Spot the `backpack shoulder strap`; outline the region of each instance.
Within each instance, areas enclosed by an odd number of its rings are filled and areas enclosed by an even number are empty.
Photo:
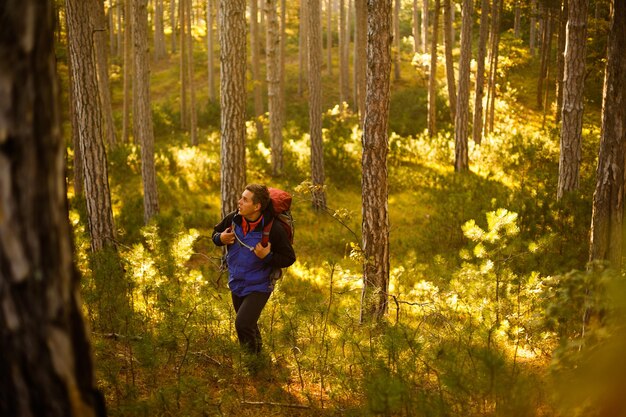
[[[263,247],[266,247],[269,241],[269,237],[271,229],[273,225],[274,220],[272,217],[272,220],[267,224],[263,227],[262,238],[261,243]]]

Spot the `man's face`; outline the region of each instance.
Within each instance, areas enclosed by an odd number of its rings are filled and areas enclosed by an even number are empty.
[[[240,215],[247,218],[251,219],[255,219],[260,214],[260,210],[261,204],[253,202],[253,193],[248,190],[244,190],[241,197],[238,202],[238,210]]]

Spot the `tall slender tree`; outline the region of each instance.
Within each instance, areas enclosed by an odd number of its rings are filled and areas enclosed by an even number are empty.
[[[368,4],[367,79],[366,112],[362,141],[363,146],[362,163],[362,226],[364,261],[363,291],[361,307],[361,321],[370,320],[380,320],[387,311],[389,276],[390,271],[389,250],[388,176],[387,168],[388,138],[387,130],[389,114],[391,65],[392,21],[392,0],[369,0]]]
[[[394,0],[393,25],[393,45],[394,55],[393,59],[394,73],[394,79],[398,82],[401,78],[401,43],[400,24],[400,20],[401,0]]]
[[[468,146],[469,122],[470,118],[469,113],[470,71],[471,47],[471,42],[473,19],[473,5],[472,0],[463,0],[462,7],[462,22],[461,45],[461,52],[459,66],[459,93],[458,97],[455,121],[455,172],[463,172],[469,170]]]
[[[122,134],[122,138],[125,143],[129,143],[130,133],[132,129],[130,115],[131,117],[131,110],[133,106],[132,101],[132,72],[133,64],[132,19],[132,0],[124,0],[124,58],[123,81],[124,98],[123,101],[123,113]]]
[[[355,51],[354,56],[354,90],[356,107],[360,116],[360,125],[363,126],[365,112],[366,80],[367,48],[366,50],[367,32],[367,7],[366,0],[354,0],[355,8],[355,42],[354,47]]]
[[[422,49],[423,53],[427,53],[428,49],[428,28],[430,24],[429,13],[429,0],[422,0],[422,20],[421,24],[422,36]]]
[[[437,134],[436,114],[436,105],[437,87],[436,83],[437,63],[437,55],[438,33],[440,6],[440,0],[434,0],[433,23],[433,29],[431,37],[430,54],[429,82],[428,87],[428,116],[427,120],[428,128],[428,133],[431,138]]]
[[[578,189],[579,185],[579,173],[581,158],[583,110],[583,96],[585,69],[587,18],[588,0],[569,0],[568,17],[566,40],[565,63],[563,90],[562,125],[560,139],[559,178],[558,182],[557,199],[561,199],[566,192]]]
[[[340,103],[348,102],[349,92],[349,51],[348,47],[349,41],[347,22],[346,4],[345,0],[339,0],[339,26],[338,30],[339,36],[339,85]]]
[[[454,41],[452,27],[453,26],[452,7],[450,0],[443,0],[444,44],[445,58],[449,105],[450,116],[452,121],[455,121],[456,105],[457,100],[454,61],[453,56]]]
[[[65,178],[64,158],[65,148],[61,130],[54,44],[54,6],[52,1],[22,0],[0,3],[0,84],[2,88],[0,127],[1,136],[0,159],[0,303],[0,327],[3,335],[0,339],[0,381],[0,415],[7,416],[93,417],[106,415],[103,396],[96,389],[88,335],[83,319],[79,295],[80,277],[74,265]]]
[[[416,54],[420,52],[421,46],[421,35],[418,0],[413,0],[412,9],[413,14],[412,23],[412,31],[414,40],[413,45],[413,53]]]
[[[163,0],[154,0],[154,56],[155,60],[159,60],[165,58],[167,55],[165,35],[164,28],[164,11]]]
[[[208,90],[209,100],[212,101],[216,100],[214,69],[214,35],[213,37],[214,19],[213,13],[214,7],[214,0],[207,0],[206,13],[207,31],[206,29],[207,37],[207,63],[208,85]]]
[[[106,23],[104,9],[104,5],[102,1],[98,0],[93,4],[93,36],[98,82],[98,92],[100,97],[103,120],[103,125],[105,137],[105,142],[110,146],[115,146],[117,143],[117,138],[113,116],[112,104],[109,79],[108,50],[106,46]]]
[[[159,211],[159,207],[154,157],[154,136],[152,118],[150,94],[150,66],[148,42],[147,0],[133,0],[133,27],[135,58],[134,84],[136,103],[135,101],[134,134],[136,143],[140,145],[144,204],[144,221],[146,225]]]
[[[261,76],[260,73],[260,43],[258,17],[258,4],[259,0],[250,0],[250,44],[251,64],[250,68],[251,72],[254,106],[254,111],[256,131],[257,137],[262,137],[263,133],[263,124],[261,118],[264,113]],[[263,1],[265,10],[270,7],[269,2]],[[276,7],[275,0],[272,6]],[[271,117],[271,109],[270,114]]]
[[[603,94],[602,127],[594,196],[590,240],[590,261],[599,260],[609,260],[612,266],[618,270],[622,267],[623,251],[624,196],[626,151],[626,53],[626,2],[617,0],[613,2],[611,21],[608,39],[607,58]]]
[[[332,42],[333,38],[332,23],[332,12],[333,4],[332,0],[327,0],[326,14],[327,22],[327,35],[326,39],[327,59],[327,65],[328,75],[332,77]]]
[[[237,202],[246,184],[245,135],[245,114],[246,92],[245,76],[246,68],[246,21],[245,16],[246,0],[220,0],[219,18],[220,58],[220,79],[221,89],[220,93],[221,115],[221,181],[222,215],[226,215],[237,208]]]
[[[266,50],[267,56],[266,60],[267,70],[268,100],[268,106],[270,122],[270,138],[272,162],[272,174],[275,176],[281,175],[283,168],[283,156],[282,117],[280,58],[280,40],[279,25],[276,8],[277,4],[277,0],[265,0],[266,22]]]
[[[564,64],[565,42],[568,8],[568,0],[562,0],[561,7],[559,13],[559,25],[557,49],[556,80],[555,86],[556,92],[556,103],[555,120],[558,126],[561,120],[561,112],[563,100],[563,84]]]
[[[91,248],[94,253],[113,245],[115,233],[108,179],[108,166],[103,139],[101,103],[99,99],[94,46],[92,39],[93,27],[92,18],[98,5],[95,0],[66,0],[66,7],[68,30],[68,44],[72,85],[72,96],[82,98],[74,101],[76,115],[81,124],[79,131],[79,143],[84,163],[85,196],[87,208],[88,226],[91,239]]]
[[[475,88],[473,126],[473,140],[478,144],[482,143],[483,127],[483,104],[484,94],[485,72],[485,68],[486,46],[489,29],[488,25],[489,5],[489,0],[481,0],[480,22],[477,57],[476,81]]]
[[[190,144],[193,146],[198,146],[197,123],[196,99],[194,83],[194,71],[193,48],[192,19],[192,10],[191,6],[192,0],[181,0],[184,4],[186,10],[185,15],[187,32],[186,33],[186,45],[187,63],[186,67],[189,92],[189,118],[190,140]]]
[[[311,146],[311,178],[313,186],[313,207],[318,210],[322,209],[326,207],[326,200],[324,187],[325,179],[322,136],[322,119],[321,72],[322,50],[321,25],[321,7],[320,0],[307,0],[308,23],[309,75],[309,127]]]
[[[301,97],[304,92],[304,85],[308,68],[308,49],[307,45],[308,35],[308,4],[307,0],[301,0],[299,14],[300,14],[299,25],[299,46],[298,50],[299,66],[299,76],[298,93]]]

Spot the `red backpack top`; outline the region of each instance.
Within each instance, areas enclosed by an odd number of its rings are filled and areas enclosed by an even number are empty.
[[[271,202],[275,218],[263,227],[262,246],[266,247],[269,240],[269,236],[273,223],[274,219],[278,219],[281,224],[287,233],[290,243],[293,243],[294,237],[294,220],[291,214],[290,209],[292,200],[292,196],[287,192],[280,189],[268,187]]]

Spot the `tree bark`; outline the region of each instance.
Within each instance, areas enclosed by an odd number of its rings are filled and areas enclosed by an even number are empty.
[[[350,93],[349,90],[349,51],[348,47],[349,43],[348,31],[345,6],[345,0],[340,0],[339,7],[339,50],[340,54],[339,67],[339,83],[340,103],[343,104],[348,102]]]
[[[495,99],[497,92],[497,78],[499,51],[500,29],[500,18],[503,6],[503,0],[493,0],[492,7],[492,17],[490,39],[489,63],[490,63],[489,71],[488,86],[487,105],[485,121],[485,132],[493,132],[494,128],[495,112]]]
[[[557,64],[556,87],[556,103],[555,120],[557,125],[561,122],[561,112],[563,100],[563,85],[564,65],[565,43],[568,9],[568,0],[562,0],[562,6],[559,13],[559,25],[557,53]]]
[[[281,88],[280,59],[279,50],[280,44],[279,27],[276,6],[277,8],[276,0],[265,0],[266,22],[266,28],[267,32],[266,39],[266,48],[267,56],[266,60],[267,70],[268,100],[268,104],[270,128],[270,137],[272,164],[272,175],[277,176],[281,175],[283,170],[283,144],[282,129],[283,125],[282,118]]]
[[[327,0],[327,15],[326,13],[327,21],[327,36],[326,40],[327,58],[327,65],[328,75],[332,77],[332,41],[333,37],[332,32],[332,0]]]
[[[593,198],[593,206],[590,245],[590,261],[599,260],[608,260],[613,268],[621,270],[623,255],[623,233],[626,142],[626,53],[626,3],[614,0],[607,49],[607,60],[604,83],[601,139],[596,178],[596,186]]]
[[[437,60],[437,44],[439,20],[440,4],[440,0],[435,0],[433,16],[433,30],[431,39],[430,54],[431,55],[429,72],[428,103],[428,118],[427,123],[429,136],[432,137],[437,134],[436,117],[436,104],[437,88],[436,84]]]
[[[192,11],[191,4],[192,0],[181,0],[185,3],[186,12],[185,16],[186,20],[187,34],[186,46],[187,58],[187,85],[189,89],[189,118],[190,140],[191,146],[198,146],[197,126],[197,122],[196,99],[194,83],[194,71],[193,50],[192,21]]]
[[[557,199],[561,199],[565,193],[578,189],[579,185],[579,170],[581,158],[583,110],[583,95],[585,71],[587,12],[588,0],[571,0],[569,4],[566,42],[563,93],[562,124],[560,140],[559,178],[557,193]]]
[[[176,0],[170,0],[170,15],[171,37],[171,50],[172,54],[175,54],[177,49],[177,28],[176,11],[177,9],[176,4]]]
[[[419,11],[418,0],[413,0],[412,9],[413,13],[412,26],[414,42],[413,43],[414,47],[413,50],[414,54],[419,53],[421,48],[421,35],[420,26]]]
[[[481,0],[481,11],[477,59],[477,63],[474,112],[473,123],[473,139],[476,144],[481,144],[483,132],[483,101],[484,97],[485,69],[486,45],[489,29],[488,25],[489,7],[489,0]]]
[[[214,19],[213,15],[214,5],[214,0],[207,0],[206,18],[207,26],[207,57],[208,89],[209,100],[213,102],[216,98],[214,74],[214,39],[213,35]]]
[[[83,98],[75,101],[77,119],[81,121],[81,127],[79,131],[80,150],[84,158],[85,195],[86,199],[88,220],[88,227],[91,239],[91,248],[94,253],[113,245],[115,236],[111,202],[108,180],[108,169],[102,131],[102,115],[98,90],[94,47],[92,40],[93,27],[91,25],[93,13],[93,4],[83,0],[66,0],[66,8],[68,27],[68,43],[69,57],[71,61],[73,97]]]
[[[401,0],[394,0],[393,25],[394,64],[394,80],[398,81],[401,80],[401,46],[400,23],[400,18]]]
[[[122,138],[125,143],[129,142],[131,126],[130,122],[131,110],[133,108],[132,99],[131,81],[132,77],[133,58],[132,39],[132,0],[124,0],[124,59],[123,82],[124,97],[123,104],[123,115]]]
[[[422,0],[422,49],[423,53],[428,53],[428,28],[430,24],[429,20],[429,0]]]
[[[470,72],[472,24],[473,5],[472,0],[463,0],[462,7],[462,20],[461,51],[459,67],[459,94],[457,104],[455,123],[455,172],[464,172],[469,170],[468,145],[469,116]]]
[[[65,146],[61,133],[54,39],[54,7],[51,1],[22,0],[18,2],[3,2],[0,8],[0,83],[4,91],[0,98],[0,185],[0,318],[2,333],[0,340],[0,415],[7,416],[93,417],[106,415],[103,396],[96,390],[88,336],[83,320],[79,296],[80,279],[72,258],[73,248],[65,182]],[[69,23],[76,24],[74,6],[70,5]]]
[[[450,117],[453,122],[454,121],[457,107],[456,103],[457,101],[456,87],[454,63],[452,51],[454,47],[454,41],[452,29],[453,21],[451,10],[451,4],[450,0],[444,0],[443,8],[444,36],[446,70],[449,104]]]
[[[389,114],[392,29],[392,0],[368,0],[367,82],[366,113],[362,140],[363,144],[362,165],[362,226],[364,261],[364,282],[361,307],[361,321],[382,319],[387,310],[388,291],[390,267],[389,252],[388,174],[387,170],[388,136],[387,130]]]
[[[222,217],[226,215],[237,208],[237,203],[246,184],[245,112],[246,94],[245,76],[246,66],[246,20],[245,16],[246,0],[220,0],[219,26],[220,50],[220,73],[221,135],[221,179]]]
[[[180,97],[180,122],[182,130],[187,130],[189,127],[189,114],[187,95],[189,81],[188,76],[188,60],[187,49],[188,47],[186,34],[188,29],[186,26],[186,8],[185,4],[186,0],[179,0],[179,24],[180,28],[179,39],[179,48],[180,50],[179,65]]]
[[[159,207],[154,158],[154,138],[150,94],[150,64],[148,43],[147,0],[133,0],[135,67],[134,85],[136,102],[135,106],[136,112],[134,120],[134,135],[136,143],[140,145],[144,204],[144,221],[146,225],[159,211]]]
[[[366,0],[355,0],[355,42],[354,71],[355,93],[355,101],[360,118],[360,126],[363,127],[365,112],[366,90],[366,79],[367,51],[366,47],[367,33],[367,7]]]
[[[93,38],[96,62],[98,85],[98,92],[100,97],[105,137],[105,142],[110,146],[115,146],[117,142],[115,127],[111,102],[111,97],[108,70],[108,49],[106,46],[106,19],[104,11],[104,6],[102,0],[85,0],[91,2],[93,23]]]
[[[251,73],[253,88],[254,112],[257,139],[263,137],[263,125],[261,118],[264,113],[264,109],[262,91],[262,84],[260,72],[260,43],[258,27],[258,4],[259,0],[250,0],[250,34],[251,66]],[[264,9],[270,6],[265,4]],[[269,1],[264,1],[264,3],[269,3]],[[273,6],[276,7],[275,0]],[[274,9],[274,14],[277,12]],[[270,116],[271,118],[271,109]]]
[[[155,5],[154,18],[154,56],[155,60],[159,60],[164,58],[167,56],[166,45],[164,30],[164,15],[163,0],[154,0]]]
[[[299,37],[299,46],[298,50],[299,64],[299,76],[298,93],[301,97],[304,92],[304,85],[308,68],[308,50],[307,46],[308,38],[308,4],[307,0],[301,0],[300,3]]]
[[[326,207],[326,200],[324,187],[325,179],[322,136],[322,117],[321,72],[322,50],[320,0],[307,0],[308,24],[309,76],[309,126],[311,145],[311,178],[313,186],[313,208],[320,210]]]

